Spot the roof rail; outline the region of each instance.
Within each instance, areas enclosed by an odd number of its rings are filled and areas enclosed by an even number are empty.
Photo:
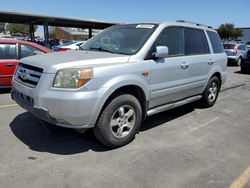
[[[213,29],[213,27],[202,24],[197,23],[183,20],[178,20],[175,22],[184,23],[188,23],[193,24],[197,26],[203,26]]]

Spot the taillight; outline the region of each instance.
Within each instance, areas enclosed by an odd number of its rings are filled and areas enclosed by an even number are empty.
[[[72,50],[69,48],[60,48],[57,50],[62,51]]]
[[[237,46],[235,45],[233,50],[233,54],[237,54]]]

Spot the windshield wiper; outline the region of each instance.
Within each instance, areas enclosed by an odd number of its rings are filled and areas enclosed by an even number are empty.
[[[107,49],[100,47],[92,47],[88,49],[95,50],[104,52],[115,53]]]

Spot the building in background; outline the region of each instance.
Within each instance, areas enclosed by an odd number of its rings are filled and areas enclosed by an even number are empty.
[[[246,27],[242,28],[238,28],[242,30],[243,30],[243,37],[240,37],[239,39],[241,42],[247,44],[245,43],[250,42],[250,27]]]
[[[50,32],[49,30],[49,35],[51,39],[68,40],[88,40],[89,38],[89,33],[88,29],[75,28],[57,27],[51,27]],[[94,36],[100,32],[102,30],[98,30],[94,29],[92,31],[92,35]]]

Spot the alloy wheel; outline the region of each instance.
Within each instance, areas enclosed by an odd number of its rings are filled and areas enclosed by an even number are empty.
[[[122,105],[114,112],[111,118],[110,125],[111,131],[114,136],[118,138],[122,138],[126,136],[130,133],[134,126],[136,121],[136,114],[135,110],[132,106],[128,105]]]

